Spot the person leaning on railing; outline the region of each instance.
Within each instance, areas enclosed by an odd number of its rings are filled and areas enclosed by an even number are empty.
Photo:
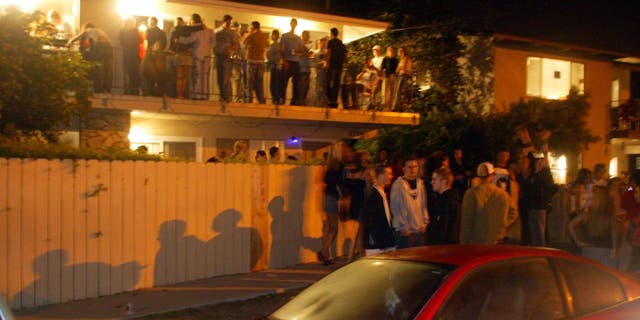
[[[82,32],[71,39],[67,43],[67,47],[78,41],[80,42],[80,51],[84,59],[90,61],[97,62],[91,73],[91,77],[93,84],[94,93],[102,93],[111,91],[112,82],[113,56],[111,40],[104,31],[95,27],[91,22],[85,24]]]

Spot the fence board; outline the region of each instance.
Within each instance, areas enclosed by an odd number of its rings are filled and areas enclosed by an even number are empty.
[[[75,211],[74,190],[75,186],[73,182],[77,163],[73,160],[63,160],[61,164],[61,181],[63,182],[61,186],[61,223],[60,221],[62,246],[61,257],[62,262],[61,271],[61,302],[73,300],[74,296],[74,269],[72,265],[74,248],[74,221]]]
[[[186,207],[187,193],[187,177],[186,162],[177,162],[176,165],[175,192],[175,216],[177,224],[176,225],[176,270],[174,283],[184,282],[186,280],[187,258],[187,248],[186,233],[188,226]]]
[[[87,284],[87,297],[98,297],[98,285],[99,275],[98,271],[99,249],[99,241],[102,232],[99,225],[99,200],[105,191],[104,188],[106,187],[99,173],[98,160],[87,160],[87,167],[86,175],[87,183],[87,190],[84,197],[86,204],[87,230],[86,260]]]
[[[123,274],[122,279],[122,285],[124,290],[130,290],[134,288],[137,278],[136,270],[134,262],[135,256],[134,252],[135,248],[134,243],[136,230],[134,212],[134,182],[133,161],[123,161],[123,195],[122,200],[123,233],[122,270]]]
[[[215,256],[215,248],[212,240],[215,235],[213,228],[213,222],[217,214],[218,210],[217,204],[221,196],[216,187],[219,182],[215,180],[220,178],[217,172],[221,166],[214,163],[208,163],[206,166],[207,170],[206,185],[206,200],[205,198],[206,205],[205,209],[206,213],[204,220],[206,227],[203,240],[205,241],[205,274],[207,277],[211,277],[217,274],[217,260]]]
[[[22,253],[21,240],[22,222],[21,218],[22,212],[22,160],[18,159],[10,159],[8,169],[8,179],[9,183],[8,192],[8,227],[11,231],[8,235],[8,243],[9,243],[7,264],[12,275],[8,278],[9,292],[7,296],[12,300],[11,304],[13,308],[22,307],[22,300],[21,291],[23,287],[21,272],[22,268],[31,268],[31,265],[22,265]]]
[[[176,175],[177,165],[175,162],[167,163],[167,183],[165,187],[168,188],[167,197],[167,217],[166,215],[167,226],[166,237],[161,249],[166,253],[166,276],[167,284],[172,284],[176,283],[176,277],[177,269],[176,265],[177,255],[177,248],[176,215],[176,199],[177,186],[176,182],[177,178]]]
[[[194,165],[188,165],[186,168],[185,182],[186,182],[185,194],[183,207],[185,208],[185,220],[187,223],[185,233],[186,246],[185,251],[185,268],[185,279],[198,279],[198,263],[199,261],[197,231],[197,198],[198,186],[197,181],[199,176],[198,173],[199,167]]]
[[[134,255],[134,272],[139,275],[135,284],[135,289],[142,288],[144,283],[146,274],[143,269],[140,269],[139,266],[143,265],[146,257],[146,223],[145,219],[146,191],[146,174],[144,170],[145,166],[144,162],[140,161],[133,162],[134,174],[134,198],[132,199],[134,208],[133,214],[135,230],[134,231],[133,249]]]
[[[49,295],[49,283],[55,274],[49,274],[49,267],[53,262],[52,256],[54,253],[48,251],[48,243],[51,239],[48,232],[49,212],[48,210],[49,206],[47,200],[49,196],[48,192],[49,168],[47,159],[36,159],[32,164],[34,170],[33,185],[33,193],[24,199],[33,203],[33,219],[35,231],[33,235],[34,245],[34,259],[32,263],[34,267],[35,301],[35,306],[54,302],[53,297]],[[37,270],[35,262],[42,262],[37,265]]]
[[[61,233],[62,205],[61,201],[62,197],[61,193],[62,187],[62,163],[58,160],[45,160],[48,177],[46,184],[46,188],[48,191],[48,198],[38,201],[46,204],[48,212],[47,226],[48,230],[47,248],[48,258],[48,290],[47,295],[51,303],[58,303],[62,301],[61,293],[62,287],[61,281],[62,277],[62,267],[64,263],[62,251],[62,235]]]
[[[111,209],[109,222],[110,230],[109,228],[110,257],[109,262],[111,266],[111,278],[110,285],[112,294],[123,291],[123,275],[124,271],[122,265],[123,261],[123,236],[124,232],[123,227],[123,205],[124,183],[124,166],[122,161],[114,161],[111,163],[110,192],[110,207]]]
[[[167,261],[165,252],[166,248],[163,247],[164,240],[168,235],[168,225],[165,223],[167,219],[167,206],[168,180],[167,176],[168,166],[164,163],[158,163],[157,167],[158,169],[156,173],[157,177],[157,182],[155,186],[157,193],[156,224],[157,228],[156,235],[159,240],[153,266],[154,270],[154,284],[155,286],[167,284]]]
[[[10,212],[8,202],[9,179],[8,174],[8,161],[4,158],[0,158],[0,257],[1,261],[5,261],[5,263],[0,263],[0,292],[5,293],[9,292],[8,280],[10,275],[8,266],[9,264],[9,249],[10,245],[9,240],[9,216]]]
[[[35,244],[40,238],[36,236],[35,197],[36,162],[31,159],[25,159],[22,163],[22,184],[21,189],[22,195],[22,205],[20,214],[21,218],[21,236],[22,280],[23,288],[21,293],[22,297],[22,306],[27,307],[34,307],[37,299],[36,294],[35,288],[40,286],[40,282],[36,282],[38,270],[42,269],[41,265],[46,266],[46,257],[42,257],[36,266]]]
[[[154,283],[154,264],[155,256],[157,252],[158,244],[157,240],[158,236],[156,211],[157,203],[157,178],[156,174],[158,163],[155,162],[148,161],[144,163],[144,169],[146,173],[145,178],[145,199],[146,201],[145,210],[146,247],[146,256],[143,264],[144,266],[142,270],[144,277],[144,287],[152,287]]]
[[[87,170],[87,162],[84,160],[77,160],[76,163],[74,179],[74,208],[73,227],[74,241],[73,260],[74,276],[73,280],[74,286],[74,299],[82,299],[87,297],[87,239],[88,239],[86,197],[88,191],[86,174]]]
[[[204,163],[199,163],[195,166],[197,169],[197,177],[195,180],[196,188],[196,192],[192,192],[196,195],[195,201],[196,217],[194,220],[196,232],[195,234],[197,239],[202,242],[198,244],[197,253],[198,258],[197,263],[196,278],[198,279],[206,277],[206,254],[205,245],[209,237],[209,228],[210,224],[208,220],[207,201],[207,177],[209,164]]]
[[[98,284],[98,294],[101,296],[112,294],[111,283],[111,244],[113,241],[113,228],[111,214],[111,200],[113,192],[111,182],[111,161],[100,161],[97,165],[97,173],[100,177],[100,183],[103,184],[104,190],[99,193],[97,210],[99,237],[97,237],[99,257],[97,286]]]
[[[263,267],[285,266],[314,259],[314,252],[321,236],[321,218],[317,213],[322,204],[321,168],[286,165],[224,164],[79,160],[40,160],[0,159],[0,225],[0,258],[8,262],[0,266],[0,292],[7,296],[14,307],[33,306],[122,292],[128,290],[219,275],[249,271],[261,254]],[[262,253],[255,251],[261,246]]]
[[[226,263],[224,253],[224,244],[220,237],[222,237],[224,230],[220,227],[221,223],[219,222],[221,218],[223,210],[227,210],[226,203],[228,196],[224,191],[230,190],[226,186],[226,171],[227,165],[215,165],[215,176],[213,181],[214,186],[215,198],[216,200],[214,206],[213,215],[210,224],[213,232],[212,236],[208,241],[213,251],[211,254],[214,260],[215,268],[215,275],[220,275],[225,273],[225,265]]]

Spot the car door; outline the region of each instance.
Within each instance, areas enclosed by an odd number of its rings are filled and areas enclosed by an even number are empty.
[[[470,271],[459,283],[439,309],[434,318],[439,320],[460,319],[490,319],[494,320],[507,319],[511,320],[524,319],[560,319],[566,316],[564,304],[558,284],[552,268],[547,259],[542,257],[533,258],[516,258],[483,264]]]
[[[622,285],[614,275],[589,263],[564,259],[554,258],[550,260],[558,273],[569,298],[567,301],[567,306],[569,313],[577,316],[585,315],[613,307],[627,301],[626,294]]]

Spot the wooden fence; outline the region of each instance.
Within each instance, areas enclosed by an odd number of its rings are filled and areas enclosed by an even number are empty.
[[[240,273],[313,261],[321,242],[323,214],[322,208],[323,166],[312,166],[123,161],[18,159],[0,159],[0,260],[0,291],[16,309],[113,294],[131,290],[221,275]],[[341,223],[336,253],[343,254],[356,228],[353,224]]]

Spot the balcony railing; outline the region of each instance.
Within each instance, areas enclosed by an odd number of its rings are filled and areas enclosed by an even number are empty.
[[[109,92],[117,94],[132,95],[177,97],[176,88],[176,55],[169,52],[155,52],[142,59],[140,65],[140,86],[136,94],[128,87],[131,80],[124,67],[122,49],[118,47],[113,47],[113,59],[109,70],[112,75]],[[340,107],[347,109],[398,111],[408,111],[413,98],[414,77],[407,77],[401,85],[388,86],[385,79],[379,78],[373,85],[373,90],[366,90],[356,78],[357,74],[352,69],[345,67],[340,95],[338,101]],[[233,59],[233,63],[231,80],[232,86],[232,102],[249,103],[257,100],[254,93],[250,88],[247,69],[248,64],[245,60]],[[315,60],[311,58],[311,64],[308,79],[308,92],[300,105],[323,107],[327,105],[326,92],[324,81],[324,71]],[[217,81],[216,58],[212,56],[209,60],[210,72],[205,84],[209,92],[197,92],[194,88],[194,79],[190,69],[187,77],[188,88],[184,98],[189,99],[195,94],[204,95],[204,100],[217,101],[221,99],[220,91]],[[271,88],[271,71],[269,66],[265,63],[263,82],[263,90],[266,104],[283,104],[272,99]],[[398,92],[398,97],[394,106],[384,105],[385,95],[391,93],[384,90]],[[289,104],[291,100],[293,91],[291,80],[286,87],[284,104]],[[401,80],[395,79],[396,83]],[[286,86],[283,81],[281,85]]]

